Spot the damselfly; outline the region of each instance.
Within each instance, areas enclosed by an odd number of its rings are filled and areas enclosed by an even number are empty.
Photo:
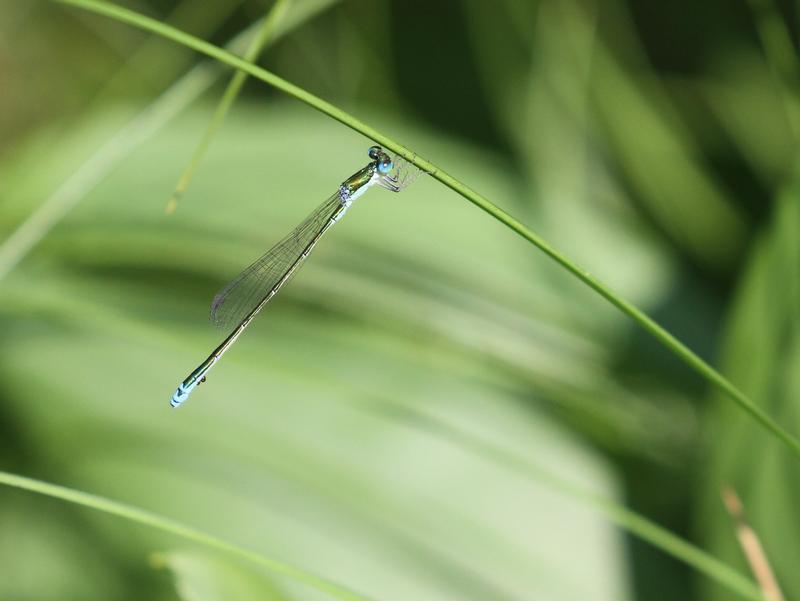
[[[337,191],[325,201],[288,235],[252,264],[214,297],[211,307],[211,321],[221,328],[233,328],[229,336],[179,385],[170,402],[172,408],[181,405],[198,385],[204,382],[209,371],[234,343],[255,317],[300,267],[325,232],[343,216],[355,200],[374,185],[397,193],[413,182],[419,172],[415,167],[402,159],[391,155],[378,146],[369,148],[370,163],[343,182]]]

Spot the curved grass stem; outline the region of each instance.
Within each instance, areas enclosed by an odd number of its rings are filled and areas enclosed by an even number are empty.
[[[209,61],[198,64],[177,80],[118,131],[85,161],[53,192],[39,204],[36,208],[0,245],[0,280],[6,277],[50,231],[137,148],[161,129],[208,89],[222,75],[220,66]],[[306,21],[337,0],[326,0],[292,6],[294,17],[291,24],[282,21],[282,27],[269,38],[268,43],[272,43]],[[260,25],[256,23],[235,36],[226,47],[235,52],[244,52],[243,45]]]
[[[285,576],[344,601],[371,601],[366,597],[356,593],[345,587],[294,566],[275,560],[167,518],[112,500],[76,490],[0,471],[0,484],[40,494],[72,503],[126,519],[206,546],[246,560],[279,575]]]
[[[731,400],[800,458],[800,441],[781,426],[752,400],[712,367],[636,306],[615,293],[611,289],[575,263],[518,220],[469,187],[397,142],[335,106],[268,71],[205,41],[138,13],[115,5],[95,0],[53,0],[57,2],[91,11],[168,38],[247,73],[320,111],[401,156],[477,206],[537,247],[564,268],[607,300],[649,333],[691,368]]]

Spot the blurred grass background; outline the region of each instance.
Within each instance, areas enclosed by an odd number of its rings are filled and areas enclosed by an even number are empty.
[[[148,137],[138,120],[129,131],[139,139],[73,196],[79,201],[0,282],[0,468],[102,494],[173,517],[348,585],[377,599],[729,599],[730,593],[609,523],[532,474],[527,477],[481,446],[451,433],[464,432],[630,507],[747,573],[747,567],[718,494],[725,483],[737,489],[788,599],[798,595],[797,468],[787,453],[622,316],[503,227],[427,178],[399,196],[372,191],[321,244],[307,265],[179,413],[167,408],[175,386],[222,338],[205,320],[211,296],[365,162],[368,140],[258,83],[248,82],[173,216],[162,211],[230,75],[222,69],[216,85]],[[643,3],[616,1],[378,2],[294,0],[289,11],[307,11],[259,61],[269,69],[374,124],[506,208],[649,313],[728,376],[790,430],[797,430],[799,216],[794,167],[797,135],[796,6],[789,3]],[[0,230],[6,239],[97,152],[106,157],[126,141],[104,146],[201,59],[176,45],[93,15],[39,1],[0,4]],[[0,495],[0,599],[322,599],[318,593],[105,516],[2,488]],[[222,45],[266,13],[271,3],[259,0],[141,1],[123,4]]]

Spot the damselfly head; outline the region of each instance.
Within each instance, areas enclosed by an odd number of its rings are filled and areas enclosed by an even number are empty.
[[[374,146],[369,149],[368,154],[371,159],[375,161],[375,165],[378,172],[385,175],[392,171],[394,164],[392,158],[379,146]]]

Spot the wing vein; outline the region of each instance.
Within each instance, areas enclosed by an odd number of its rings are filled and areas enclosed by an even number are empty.
[[[230,328],[239,324],[258,306],[275,287],[285,283],[299,268],[304,258],[303,253],[328,226],[331,219],[342,207],[338,191],[326,200],[290,233],[266,252],[217,293],[211,304],[211,321],[219,328]]]

